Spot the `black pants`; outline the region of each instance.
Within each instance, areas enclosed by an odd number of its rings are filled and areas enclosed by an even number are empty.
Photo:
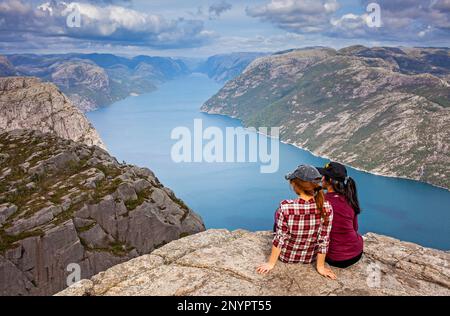
[[[346,268],[351,266],[358,262],[361,258],[363,254],[363,251],[362,253],[355,257],[347,260],[341,261],[334,261],[327,259],[326,260],[327,263],[331,266],[339,268]]]

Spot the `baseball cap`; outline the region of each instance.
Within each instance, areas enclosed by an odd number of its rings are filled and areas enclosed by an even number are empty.
[[[299,179],[305,181],[320,184],[322,176],[316,168],[310,165],[301,165],[297,167],[297,169],[292,172],[287,174],[284,179],[288,180]]]
[[[345,166],[339,163],[335,162],[331,162],[327,164],[322,168],[317,168],[321,175],[326,176],[332,179],[339,180],[345,180],[348,174]]]

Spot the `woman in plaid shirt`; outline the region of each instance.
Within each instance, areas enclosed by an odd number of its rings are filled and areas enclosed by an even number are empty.
[[[272,251],[269,261],[261,265],[257,268],[257,272],[261,274],[265,274],[272,270],[278,260],[287,263],[303,263],[308,264],[312,262],[316,259],[316,265],[318,273],[331,279],[336,279],[335,274],[325,266],[325,260],[328,249],[331,228],[333,216],[332,208],[329,202],[325,201],[324,194],[320,185],[322,177],[318,170],[314,166],[303,165],[298,167],[295,171],[285,176],[298,196],[298,199],[282,201],[279,208],[276,213],[275,229]]]

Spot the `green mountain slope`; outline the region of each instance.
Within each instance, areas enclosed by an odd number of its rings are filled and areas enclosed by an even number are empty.
[[[368,48],[357,46],[337,51],[324,48],[296,50],[258,59],[249,66],[241,76],[230,82],[216,95],[204,104],[203,111],[228,115],[242,119],[247,126],[280,126],[282,130],[282,140],[310,150],[316,154],[334,159],[358,168],[385,175],[414,179],[449,188],[450,184],[450,128],[450,51],[443,49],[416,49]]]

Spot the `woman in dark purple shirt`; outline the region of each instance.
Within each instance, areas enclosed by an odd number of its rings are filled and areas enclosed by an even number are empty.
[[[352,178],[348,176],[346,168],[342,164],[331,162],[323,168],[318,168],[319,172],[323,175],[323,187],[327,190],[326,199],[333,207],[334,217],[330,237],[330,242],[326,260],[329,265],[341,268],[346,268],[356,263],[361,259],[363,252],[363,240],[361,236],[358,232],[358,216],[361,211],[357,195],[356,183]]]

